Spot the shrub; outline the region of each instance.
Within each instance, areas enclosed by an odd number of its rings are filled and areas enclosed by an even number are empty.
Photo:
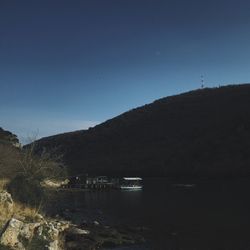
[[[0,143],[0,177],[1,179],[6,178],[10,178],[18,172],[20,168],[19,164],[20,158],[20,149],[14,147],[10,145]]]
[[[41,181],[47,179],[55,179],[62,176],[66,174],[65,169],[62,163],[61,162],[61,155],[53,155],[53,157],[51,151],[50,153],[44,150],[39,155],[35,153],[35,142],[33,142],[27,147],[22,151],[20,163],[21,171],[22,174],[29,179],[32,179]]]
[[[44,190],[41,185],[39,181],[39,180],[27,178],[27,176],[20,174],[13,178],[8,185],[8,190],[11,194],[14,200],[31,206],[34,207],[39,207],[43,201],[44,197]]]
[[[46,195],[46,190],[42,187],[41,183],[46,180],[57,180],[62,177],[66,177],[66,171],[61,161],[62,157],[54,154],[52,149],[50,152],[45,151],[35,152],[36,143],[33,142],[23,148],[17,148],[11,143],[4,142],[0,140],[0,190],[7,189],[11,194],[15,202],[19,202],[19,203],[36,209],[41,207],[48,197]]]

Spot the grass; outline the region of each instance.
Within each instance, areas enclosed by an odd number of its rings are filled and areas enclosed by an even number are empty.
[[[6,187],[10,181],[10,179],[5,178],[1,178],[3,179],[0,179],[0,192],[2,190],[6,190]]]
[[[26,204],[16,201],[14,201],[13,208],[12,210],[9,210],[5,203],[0,203],[0,229],[3,224],[4,224],[11,218],[13,217],[21,220],[24,221],[30,222],[37,221],[38,217],[38,215],[41,211],[41,205],[35,206],[37,207],[32,207]],[[2,178],[1,180],[0,178],[0,191],[5,191],[8,184],[9,184],[10,180],[6,178]]]
[[[41,207],[36,208],[28,206],[25,204],[20,203],[16,202],[14,204],[13,218],[14,217],[18,219],[18,218],[23,221],[32,222],[33,222],[37,221],[39,217],[38,217],[40,213]]]
[[[39,219],[40,209],[41,208],[35,208],[27,206],[27,205],[16,202],[15,201],[12,212],[4,207],[4,204],[0,204],[0,226],[6,223],[9,219],[13,217],[20,220],[28,222],[34,222],[38,220]]]

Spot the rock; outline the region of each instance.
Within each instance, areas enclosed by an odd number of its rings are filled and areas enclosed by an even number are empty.
[[[15,214],[15,219],[22,221],[25,221],[26,219],[27,218],[23,215],[17,214]]]
[[[11,195],[11,194],[6,191],[2,190],[4,191],[0,191],[0,202],[1,204],[5,204],[9,207],[7,208],[10,208],[12,207],[13,209],[13,201]]]
[[[39,227],[41,223],[25,223],[17,219],[13,218],[6,224],[6,225],[0,239],[0,242],[2,246],[11,247],[20,250],[25,249],[25,244],[26,246],[29,241],[31,241],[34,235],[35,229]]]
[[[100,247],[112,247],[124,245],[131,245],[142,242],[144,241],[143,237],[137,233],[137,230],[129,230],[125,228],[115,228],[101,225],[98,223],[91,223],[80,228],[77,225],[71,224],[67,221],[53,220],[46,221],[42,216],[39,221],[34,223],[29,223],[13,218],[9,220],[6,224],[0,237],[0,250],[2,245],[3,249],[24,250],[30,249],[41,250],[60,250],[64,249],[71,250],[94,250]]]
[[[27,249],[46,250],[44,249],[51,250],[61,250],[60,243],[60,235],[63,231],[69,227],[69,222],[63,221],[54,221],[46,222],[46,221],[34,223],[26,223],[16,219],[12,218],[6,225],[4,230],[0,238],[0,242],[1,246],[10,247],[8,248],[19,250],[25,250],[27,246],[29,248]]]
[[[95,221],[92,223],[96,226],[99,226],[101,224],[97,221]]]
[[[22,227],[21,228],[19,233],[20,237],[21,237],[27,240],[31,240],[33,238],[35,229],[37,229],[40,225],[40,223],[23,223]]]
[[[0,191],[0,220],[4,220],[13,214],[13,212],[14,204],[12,199],[11,194],[6,191]]]
[[[63,232],[64,231],[70,227],[70,222],[68,221],[59,221],[61,222],[57,222],[56,227],[58,228],[59,232]]]
[[[44,241],[46,242],[48,246],[53,245],[55,245],[54,241],[57,241],[59,234],[59,230],[57,228],[56,229],[52,223],[47,223],[40,225],[37,231],[37,234],[34,236],[36,240]],[[44,248],[47,249],[51,249],[49,248]],[[56,249],[58,248],[53,248]]]
[[[42,186],[50,188],[59,188],[63,186],[63,185],[67,185],[68,184],[68,180],[61,181],[51,180],[44,180],[41,184]]]
[[[88,230],[81,229],[76,227],[72,227],[68,229],[67,232],[68,234],[81,235],[86,235],[90,233],[90,231]]]
[[[49,221],[51,222],[46,222],[42,224],[38,227],[37,233],[34,235],[33,240],[33,241],[40,242],[40,245],[44,244],[43,245],[43,249],[52,250],[59,250],[61,249],[60,244],[60,233],[64,232],[69,226],[70,225],[69,222],[65,221]]]
[[[2,234],[0,240],[1,245],[8,247],[11,247],[15,249],[21,250],[25,249],[21,242],[18,239],[20,231],[23,226],[24,223],[14,218],[12,218],[7,224],[5,227],[5,229]]]
[[[36,220],[40,222],[45,221],[44,217],[40,214],[36,214],[35,219]]]

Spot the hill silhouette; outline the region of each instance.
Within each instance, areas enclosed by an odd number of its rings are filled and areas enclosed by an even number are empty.
[[[10,132],[11,131],[4,130],[4,129],[0,127],[0,144],[9,144],[15,146],[19,146],[19,141],[16,135]]]
[[[203,176],[220,176],[225,177],[248,176],[250,172],[250,84],[242,84],[210,89],[206,88],[160,99],[150,104],[131,110],[88,130],[77,131],[53,136],[41,139],[36,142],[37,150],[56,148],[64,154],[64,160],[71,174],[123,175],[196,177]]]

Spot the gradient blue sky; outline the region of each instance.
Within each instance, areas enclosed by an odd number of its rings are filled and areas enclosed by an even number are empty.
[[[21,0],[0,0],[0,126],[16,133],[21,140],[37,131],[40,137],[62,132],[86,128],[104,121],[130,109],[150,102],[161,97],[175,94],[200,87],[200,75],[204,75],[205,86],[209,87],[233,83],[250,82],[250,1],[232,0],[77,0]]]

